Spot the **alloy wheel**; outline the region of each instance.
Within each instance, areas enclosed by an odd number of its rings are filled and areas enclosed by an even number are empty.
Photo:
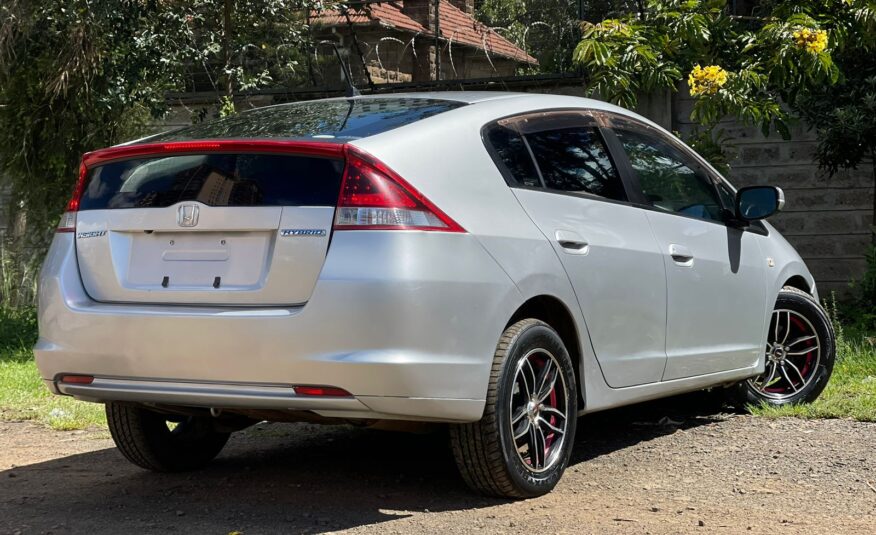
[[[561,456],[568,426],[567,401],[568,392],[558,361],[549,351],[537,349],[531,351],[518,362],[514,379],[513,392],[510,403],[510,427],[518,456],[526,468],[533,472],[543,472],[551,468]]]
[[[749,385],[766,398],[780,400],[790,398],[802,391],[815,379],[822,354],[822,345],[814,325],[803,315],[790,309],[776,309],[772,315],[766,347],[766,366],[763,374],[749,380]]]

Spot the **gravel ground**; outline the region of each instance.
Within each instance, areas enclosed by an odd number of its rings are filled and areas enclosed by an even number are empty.
[[[446,434],[410,435],[344,427],[321,427],[303,424],[262,424],[234,436],[218,461],[202,472],[177,475],[147,473],[129,465],[113,447],[105,432],[55,432],[27,423],[0,423],[0,533],[246,533],[320,533],[347,530],[352,533],[705,533],[876,533],[876,425],[842,420],[770,420],[723,412],[705,395],[694,395],[581,418],[571,466],[554,492],[539,499],[514,502],[477,497],[465,489],[446,446]]]

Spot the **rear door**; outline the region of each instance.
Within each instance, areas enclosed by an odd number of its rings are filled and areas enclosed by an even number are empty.
[[[568,274],[585,317],[594,351],[608,384],[621,387],[660,381],[666,361],[665,350],[666,293],[664,264],[644,212],[628,203],[624,185],[592,117],[585,113],[564,111],[533,114],[501,121],[485,130],[486,142],[524,209],[552,244]]]
[[[668,299],[666,351],[668,359],[663,381],[754,366],[762,353],[763,311],[765,307],[767,262],[761,253],[754,226],[747,231],[727,224],[728,202],[733,196],[732,191],[685,147],[669,135],[635,121],[613,118],[614,131],[623,148],[649,209],[644,210],[656,237],[666,266]]]
[[[177,151],[187,145],[162,144],[157,155],[144,148],[138,156],[92,165],[77,213],[76,245],[78,261],[85,289],[93,299],[105,302],[211,305],[290,305],[306,303],[314,287],[326,255],[344,164],[339,146],[335,156],[309,153],[303,144],[298,154],[246,152],[232,142],[206,152]]]

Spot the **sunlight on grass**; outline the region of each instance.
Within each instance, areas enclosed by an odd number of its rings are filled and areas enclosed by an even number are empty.
[[[72,430],[93,427],[106,427],[103,405],[78,401],[72,398],[52,395],[41,381],[33,359],[32,352],[28,349],[0,349],[0,420],[7,421],[31,420],[48,426],[57,430]]]
[[[818,400],[811,404],[779,407],[760,406],[750,407],[751,412],[756,415],[771,418],[785,417],[790,416],[804,418],[851,418],[862,421],[876,421],[876,347],[868,340],[848,342],[841,339],[837,342],[839,347],[838,358],[831,379]]]

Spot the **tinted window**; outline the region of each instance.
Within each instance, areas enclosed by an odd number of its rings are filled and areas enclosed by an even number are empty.
[[[621,129],[616,132],[630,160],[631,165],[637,174],[644,194],[649,203],[662,210],[710,220],[722,220],[721,204],[716,190],[711,180],[695,161],[670,144],[648,134],[637,131]]]
[[[625,200],[626,198],[620,178],[597,131],[593,128],[585,127],[574,127],[526,134],[526,139],[533,153],[546,187],[553,190],[587,193],[617,200]]]
[[[456,101],[418,98],[357,98],[306,102],[266,107],[195,125],[144,140],[144,142],[242,138],[284,138],[355,139],[377,134],[427,118],[466,105]]]
[[[338,160],[299,156],[262,154],[209,154],[136,159],[105,164],[92,171],[80,204],[81,210],[98,209],[164,207],[183,201],[196,201],[212,206],[335,206],[338,197],[344,162]]]
[[[511,177],[516,185],[531,187],[540,187],[541,183],[536,169],[521,135],[511,127],[496,125],[488,130],[486,137],[494,152],[500,166],[504,168],[504,172]]]

